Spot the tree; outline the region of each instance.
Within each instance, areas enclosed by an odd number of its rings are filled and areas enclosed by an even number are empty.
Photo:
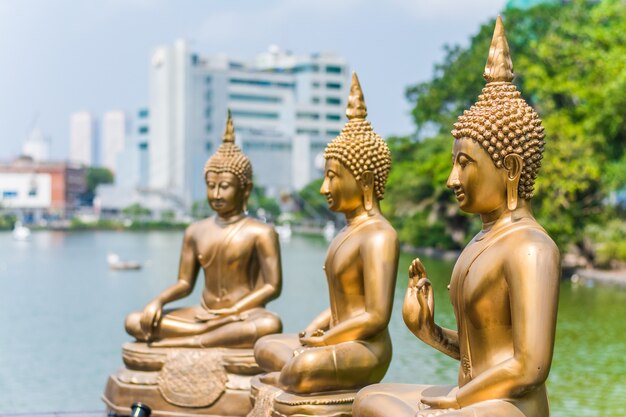
[[[86,178],[87,192],[93,195],[98,185],[103,184],[108,184],[113,183],[114,179],[113,173],[107,168],[103,167],[87,167]]]
[[[122,214],[129,217],[134,220],[137,220],[142,218],[151,216],[152,213],[151,210],[142,206],[138,203],[135,203],[123,209],[122,210]]]
[[[539,5],[525,10],[509,9],[502,14],[517,76],[515,82],[529,104],[536,108],[543,120],[546,136],[546,149],[533,203],[537,217],[562,248],[577,247],[590,259],[593,255],[585,238],[589,227],[603,224],[616,213],[604,203],[608,194],[626,185],[626,67],[623,60],[626,55],[626,4],[618,0],[606,0],[599,2],[576,1],[568,4],[552,3]],[[454,246],[470,236],[474,223],[466,219],[451,202],[442,173],[449,171],[450,149],[453,140],[449,132],[458,115],[473,104],[485,83],[481,76],[486,59],[494,24],[493,20],[482,26],[467,47],[446,47],[446,58],[436,66],[433,80],[407,88],[407,97],[414,103],[413,116],[419,134],[435,128],[437,134],[421,142],[404,139],[392,140],[394,166],[389,182],[388,206],[400,227],[400,234],[413,243],[424,238],[420,233],[407,231],[405,227],[433,228],[448,235],[450,240],[442,239],[441,244]]]

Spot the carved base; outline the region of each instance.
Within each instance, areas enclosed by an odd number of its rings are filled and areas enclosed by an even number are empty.
[[[109,377],[103,399],[109,411],[119,415],[130,415],[130,405],[140,400],[152,409],[152,415],[156,417],[177,417],[202,415],[213,416],[246,416],[251,409],[250,394],[250,380],[252,375],[261,371],[254,360],[253,349],[226,349],[222,348],[204,349],[167,348],[152,348],[142,343],[128,343],[123,346],[123,357],[126,367]]]
[[[251,379],[251,389],[250,394],[254,407],[248,417],[287,417],[296,416],[300,417],[309,416],[332,417],[352,417],[352,404],[359,390],[329,392],[313,394],[297,394],[286,392],[273,386],[262,383],[257,375]]]

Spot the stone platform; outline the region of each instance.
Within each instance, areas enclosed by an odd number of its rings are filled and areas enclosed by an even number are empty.
[[[251,379],[251,389],[250,393],[251,399],[254,404],[250,417],[288,417],[295,416],[302,417],[309,416],[332,417],[352,417],[352,405],[358,390],[343,391],[309,394],[297,394],[286,392],[276,387],[262,383],[257,375]]]
[[[152,348],[144,343],[128,343],[123,346],[123,358],[125,366],[109,377],[102,399],[110,412],[120,415],[130,415],[130,404],[139,401],[144,403],[152,409],[152,417],[176,417],[201,415],[220,416],[246,416],[251,409],[250,394],[250,378],[261,371],[254,360],[253,349],[237,349],[215,348],[200,349],[182,348]]]

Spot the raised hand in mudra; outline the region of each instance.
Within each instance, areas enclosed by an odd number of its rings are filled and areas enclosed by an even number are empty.
[[[424,336],[431,335],[434,331],[435,326],[434,319],[434,296],[431,282],[429,280],[425,269],[418,257],[412,261],[408,271],[409,275],[408,286],[404,301],[402,310],[404,322],[411,331],[422,340]]]

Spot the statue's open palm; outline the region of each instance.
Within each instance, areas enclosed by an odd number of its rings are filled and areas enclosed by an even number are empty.
[[[409,268],[409,279],[408,286],[403,305],[403,318],[408,328],[415,334],[434,331],[434,296],[431,283],[428,279],[425,269],[419,258],[415,258],[412,262]]]

